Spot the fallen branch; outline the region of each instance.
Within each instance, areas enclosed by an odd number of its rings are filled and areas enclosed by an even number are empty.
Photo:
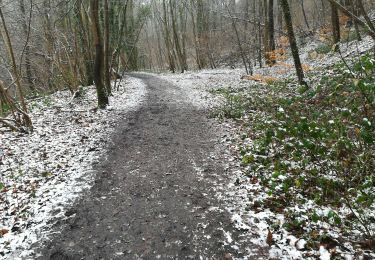
[[[8,121],[12,121],[11,120],[3,118],[0,118],[0,122],[6,126],[7,127],[14,131],[21,132],[21,129],[15,126],[10,123],[6,122]]]

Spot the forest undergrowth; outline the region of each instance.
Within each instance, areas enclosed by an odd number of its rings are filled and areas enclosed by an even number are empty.
[[[374,171],[375,165],[375,61],[373,52],[367,52],[352,60],[345,60],[319,70],[313,70],[308,73],[309,88],[301,87],[291,78],[240,88],[221,88],[211,92],[225,98],[223,105],[214,112],[213,116],[223,120],[233,120],[237,127],[236,155],[241,162],[242,170],[247,177],[245,181],[253,187],[249,193],[249,201],[245,201],[246,209],[254,214],[270,210],[273,217],[267,218],[272,241],[268,241],[274,247],[278,248],[280,243],[291,244],[301,241],[298,249],[303,251],[303,257],[323,255],[322,250],[329,254],[332,259],[339,259],[344,255],[369,259],[375,258],[375,175]],[[244,185],[238,180],[237,185]]]

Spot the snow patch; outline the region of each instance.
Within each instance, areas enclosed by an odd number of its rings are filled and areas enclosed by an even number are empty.
[[[109,144],[110,136],[114,131],[120,119],[126,120],[126,113],[132,110],[136,110],[144,100],[146,95],[146,86],[140,79],[130,78],[118,83],[118,91],[114,91],[110,99],[111,106],[104,110],[96,110],[96,93],[94,87],[83,88],[84,97],[72,100],[68,91],[60,91],[36,101],[30,101],[30,115],[34,124],[34,132],[29,135],[10,132],[0,126],[0,164],[1,168],[0,182],[5,186],[0,194],[1,219],[0,228],[9,231],[0,238],[0,259],[19,259],[27,257],[32,253],[29,249],[33,243],[47,239],[49,235],[48,231],[57,221],[67,219],[72,214],[65,210],[85,191],[91,187],[96,173],[93,169],[95,165],[106,159],[106,148]]]

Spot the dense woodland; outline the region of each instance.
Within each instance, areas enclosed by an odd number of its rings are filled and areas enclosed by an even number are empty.
[[[203,0],[123,1],[57,1],[51,0],[33,1],[18,0],[20,1],[2,1],[0,10],[2,39],[1,96],[1,115],[5,115],[9,112],[13,115],[12,119],[1,119],[1,123],[18,130],[22,125],[32,129],[32,123],[27,114],[27,98],[67,88],[74,94],[80,87],[96,83],[98,93],[99,107],[106,107],[107,97],[111,92],[110,80],[128,70],[141,70],[182,72],[195,69],[214,68],[224,65],[244,67],[246,74],[252,74],[254,66],[270,66],[291,47],[300,85],[305,84],[303,69],[299,59],[297,43],[307,43],[313,37],[322,37],[331,45],[339,42],[341,38],[350,37],[354,32],[357,39],[368,33],[373,39],[375,28],[366,11],[373,9],[374,2],[360,0],[352,1],[318,0],[304,1],[247,1]]]
[[[375,125],[375,1],[368,0],[76,0],[1,0],[0,5],[1,54],[0,80],[0,131],[10,131],[27,135],[33,132],[33,118],[29,116],[32,102],[59,91],[68,91],[72,100],[81,98],[89,86],[96,87],[97,107],[92,111],[103,111],[109,105],[109,97],[118,90],[118,82],[127,72],[142,71],[157,73],[165,72],[173,76],[209,70],[223,73],[219,69],[242,72],[237,81],[251,82],[247,87],[225,86],[209,91],[225,101],[211,113],[217,119],[232,122],[237,131],[233,142],[247,183],[257,184],[259,189],[251,195],[254,200],[246,208],[255,212],[269,209],[272,214],[284,214],[285,224],[269,223],[272,243],[272,232],[286,230],[297,237],[305,237],[306,248],[318,251],[322,243],[326,248],[342,246],[344,252],[348,246],[356,257],[357,249],[375,251],[374,205]],[[337,237],[329,236],[328,230],[336,233]],[[240,177],[235,185],[241,186]],[[292,211],[300,205],[300,211]]]

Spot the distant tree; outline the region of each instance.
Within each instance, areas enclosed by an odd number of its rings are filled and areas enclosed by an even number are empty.
[[[246,52],[245,52],[238,28],[237,21],[236,23],[236,18],[232,13],[235,9],[235,1],[231,1],[230,4],[226,5],[226,8],[230,18],[233,30],[235,34],[236,44],[237,42],[239,52],[240,52],[241,57],[246,73],[252,75],[253,71],[252,64],[250,60],[248,60]]]
[[[30,30],[33,8],[33,1],[31,1],[31,6],[30,10],[29,17],[27,17],[24,0],[19,0],[19,6],[22,17],[22,26],[23,32],[26,36],[25,51],[25,59],[26,77],[28,84],[29,88],[33,91],[35,91],[35,87],[34,85],[31,66],[30,56],[30,46],[29,42],[30,36]]]
[[[373,23],[369,17],[364,7],[363,1],[361,0],[356,0],[356,2],[358,6],[358,8],[360,12],[360,14],[362,14],[364,18],[367,23],[368,27],[373,31],[375,32],[375,27]],[[373,0],[372,3],[374,3]]]
[[[162,2],[162,6],[163,12],[162,21],[164,29],[164,38],[166,49],[168,59],[169,63],[169,70],[174,73],[176,69],[175,58],[174,60],[173,49],[173,45],[170,36],[170,30],[169,25],[168,12],[166,0],[163,0]]]
[[[271,66],[276,62],[274,54],[275,48],[274,26],[274,0],[268,0],[268,2],[265,9],[266,9],[265,20],[267,21],[265,24],[265,53],[266,63]],[[266,0],[265,3],[267,2]]]
[[[302,66],[299,55],[299,52],[294,32],[293,26],[288,0],[279,0],[281,1],[281,5],[283,12],[287,30],[288,32],[288,36],[292,54],[298,79],[299,84],[307,86],[307,84],[304,80],[304,74]]]
[[[206,67],[207,59],[207,48],[206,48],[208,40],[208,23],[206,18],[207,14],[207,10],[205,10],[205,4],[203,0],[197,0],[197,15],[196,19],[197,35],[197,45],[198,66],[200,69]]]
[[[3,82],[0,82],[0,98],[2,101],[0,105],[4,103],[10,107],[15,123],[20,126],[24,126],[31,130],[33,127],[32,122],[27,112],[27,105],[25,100],[24,93],[22,88],[19,70],[16,61],[12,41],[11,41],[8,29],[4,16],[3,11],[0,5],[0,13],[1,27],[0,27],[2,38],[6,46],[12,70],[11,71],[14,82],[16,86],[18,96],[18,100],[20,103],[20,107],[16,104],[15,100],[11,98],[4,86]],[[0,121],[10,126],[12,126],[6,120],[2,119]],[[17,112],[21,115],[19,116],[15,113]]]
[[[340,33],[340,27],[338,11],[337,7],[333,4],[332,3],[330,4],[331,10],[331,24],[332,28],[333,44],[336,44],[335,50],[338,50],[338,45],[337,45],[340,41],[341,38]]]
[[[27,112],[27,107],[26,102],[24,96],[23,90],[21,85],[21,81],[18,67],[16,61],[12,42],[9,33],[7,25],[4,16],[3,12],[1,7],[0,7],[1,29],[1,34],[6,46],[9,58],[11,65],[13,77],[14,80],[16,85],[18,97],[18,99],[24,112]]]
[[[99,20],[99,15],[98,13],[99,9],[99,5],[98,0],[91,0],[91,29],[94,41],[95,51],[94,79],[97,93],[98,103],[98,108],[105,108],[109,103],[108,97],[103,81],[103,48],[102,44],[100,27]]]
[[[375,30],[371,29],[373,26],[371,21],[367,21],[365,22],[363,21],[353,13],[344,6],[338,2],[334,0],[326,0],[328,1],[334,6],[338,9],[343,13],[353,19],[357,24],[365,29],[366,33],[372,37],[375,41]]]
[[[104,0],[104,44],[103,57],[104,67],[103,65],[104,73],[104,83],[107,93],[110,94],[111,92],[111,86],[110,79],[111,81],[110,74],[110,32],[109,11],[109,2],[108,0]]]
[[[169,0],[169,6],[171,19],[172,33],[176,52],[179,63],[180,68],[182,73],[188,69],[188,67],[186,57],[184,54],[182,40],[180,36],[179,31],[177,27],[177,16],[176,11],[177,13],[177,5],[176,1],[172,0]]]

